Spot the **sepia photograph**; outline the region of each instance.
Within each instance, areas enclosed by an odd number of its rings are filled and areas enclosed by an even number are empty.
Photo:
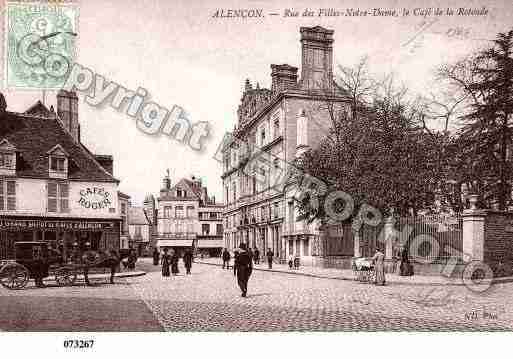
[[[458,334],[471,340],[476,333],[512,334],[513,324],[513,16],[512,1],[301,0],[295,1],[106,0],[48,1],[0,0],[0,345],[22,354],[26,345],[10,342],[33,336],[65,353],[94,352],[107,335],[119,334],[116,340],[150,347],[171,341],[201,352],[209,347],[222,357],[238,354],[237,342],[257,356],[266,355],[267,339],[292,356],[302,356],[303,340],[359,341],[358,347],[389,344],[399,351],[402,344],[380,339],[382,334],[395,339],[416,333],[409,345],[425,342],[426,334]],[[148,332],[160,335],[147,342]]]

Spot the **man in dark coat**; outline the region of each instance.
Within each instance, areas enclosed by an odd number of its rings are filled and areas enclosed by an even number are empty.
[[[238,253],[236,261],[237,273],[237,281],[240,288],[242,292],[242,297],[247,297],[247,286],[253,267],[252,262],[252,258],[246,247],[246,243],[241,243],[239,247],[240,249]]]
[[[186,274],[191,274],[192,261],[193,257],[192,251],[189,249],[187,249],[184,254],[183,257],[184,266],[186,269]]]
[[[223,265],[222,267],[224,270],[226,265],[226,269],[229,269],[229,263],[231,258],[230,254],[226,248],[225,247],[222,253],[222,255]]]
[[[260,257],[260,253],[258,249],[259,248],[255,248],[254,253],[254,262],[255,264],[259,264]]]
[[[156,247],[153,252],[153,263],[155,266],[159,265],[160,258],[160,254],[158,250],[157,249]]]
[[[238,249],[234,250],[234,263],[233,268],[234,276],[236,276],[237,272],[237,266],[238,254],[238,250],[236,250]]]
[[[269,247],[266,255],[267,257],[268,265],[269,269],[272,269],[272,265],[274,254],[273,252]]]

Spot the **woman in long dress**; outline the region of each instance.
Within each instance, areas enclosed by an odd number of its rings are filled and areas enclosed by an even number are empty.
[[[165,277],[169,277],[170,275],[170,271],[171,257],[168,253],[168,249],[166,247],[164,250],[164,255],[163,253],[161,261],[162,265],[162,276]]]
[[[385,278],[384,255],[380,250],[379,248],[376,248],[376,252],[374,256],[372,258],[374,264],[375,276],[375,284],[378,285],[385,285]]]
[[[177,252],[178,251],[174,251],[171,257],[171,271],[173,275],[177,275],[179,273],[178,266],[179,256]]]
[[[408,248],[405,246],[402,251],[401,254],[400,275],[403,276],[411,276],[415,273],[413,273],[413,268],[409,260]]]

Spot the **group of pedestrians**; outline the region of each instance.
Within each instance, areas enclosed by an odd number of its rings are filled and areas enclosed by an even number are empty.
[[[176,250],[171,250],[171,255],[168,248],[164,248],[162,256],[160,253],[155,247],[153,254],[153,264],[157,265],[161,264],[162,268],[162,276],[165,277],[175,276],[179,274],[179,269],[178,264],[180,257]],[[191,250],[187,249],[184,254],[182,259],[186,270],[187,275],[191,274],[191,271],[193,259],[193,255]]]

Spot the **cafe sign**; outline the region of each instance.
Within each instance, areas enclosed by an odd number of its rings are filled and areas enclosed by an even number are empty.
[[[88,187],[79,191],[80,197],[78,203],[83,207],[89,209],[97,210],[112,207],[112,198],[111,194],[102,187]]]
[[[46,229],[53,230],[51,229],[60,230],[96,230],[111,229],[115,226],[113,222],[97,222],[75,221],[59,221],[37,220],[6,219],[0,219],[0,228],[20,229]]]

